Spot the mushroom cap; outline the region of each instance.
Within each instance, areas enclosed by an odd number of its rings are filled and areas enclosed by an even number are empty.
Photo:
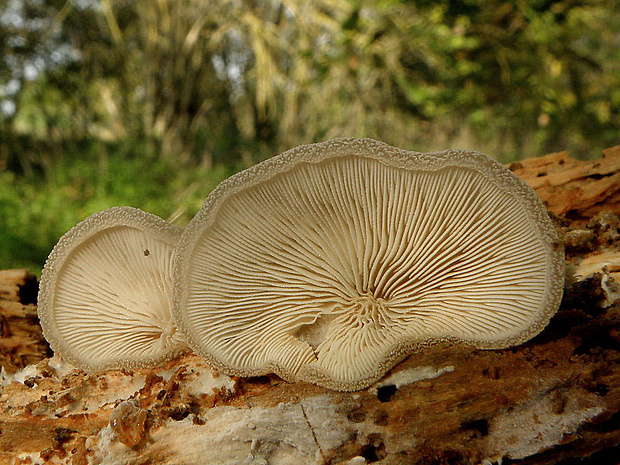
[[[191,348],[228,375],[253,376],[273,372],[288,380],[303,380],[340,390],[358,390],[369,385],[411,352],[438,341],[467,343],[483,349],[503,348],[524,342],[541,331],[559,306],[563,288],[563,248],[548,214],[533,190],[498,162],[480,153],[455,151],[422,154],[409,152],[369,139],[338,139],[327,142],[298,147],[250,168],[226,180],[213,191],[181,237],[175,253],[174,315]]]
[[[182,334],[177,330],[172,313],[173,284],[172,280],[173,250],[183,230],[153,215],[132,207],[115,207],[94,214],[75,226],[61,238],[50,254],[43,269],[38,298],[38,313],[44,335],[54,351],[71,364],[89,371],[110,368],[135,368],[153,365],[174,355],[186,347]]]

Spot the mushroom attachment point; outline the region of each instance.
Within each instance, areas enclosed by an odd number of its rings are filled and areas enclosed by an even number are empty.
[[[89,371],[110,368],[135,368],[153,365],[176,354],[186,347],[183,337],[177,329],[172,313],[172,265],[174,248],[183,230],[153,215],[131,207],[115,207],[92,215],[78,224],[63,236],[50,254],[43,270],[38,300],[38,313],[44,335],[54,351],[71,364]]]
[[[370,139],[341,139],[295,148],[236,175],[221,183],[211,194],[183,234],[175,255],[175,317],[191,348],[229,375],[252,376],[273,372],[288,380],[305,380],[339,390],[356,390],[368,386],[411,352],[438,341],[467,343],[483,349],[502,348],[522,343],[541,331],[559,306],[563,287],[563,249],[547,212],[533,190],[502,165],[482,153],[454,151],[425,154],[401,150]]]

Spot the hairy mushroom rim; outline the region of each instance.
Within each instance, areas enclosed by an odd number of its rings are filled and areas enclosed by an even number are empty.
[[[108,368],[134,368],[153,365],[176,354],[186,346],[172,316],[172,261],[174,249],[182,230],[156,216],[131,207],[115,207],[92,215],[74,227],[62,237],[50,254],[43,270],[39,294],[38,312],[44,334],[52,349],[73,365],[91,371]]]
[[[232,177],[217,186],[183,234],[175,255],[175,316],[191,347],[225,373],[250,376],[274,372],[288,380],[306,380],[336,389],[355,390],[369,385],[413,350],[441,340],[469,343],[481,348],[502,348],[524,342],[541,331],[559,306],[563,285],[563,250],[551,220],[534,191],[499,163],[480,153],[449,151],[427,154],[407,152],[370,139],[342,139],[295,148]]]

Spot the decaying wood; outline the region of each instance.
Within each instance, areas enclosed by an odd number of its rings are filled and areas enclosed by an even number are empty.
[[[512,163],[508,166],[513,172],[523,179],[534,189],[550,211],[558,215],[591,217],[603,210],[620,212],[620,145],[604,150],[600,158],[590,161],[579,161],[570,157],[567,152],[556,153],[537,158]]]
[[[28,363],[39,362],[2,379],[4,386],[0,395],[0,463],[69,460],[73,463],[182,464],[204,463],[307,464],[555,464],[574,459],[583,464],[618,464],[620,452],[620,289],[616,280],[620,269],[620,176],[620,147],[608,150],[600,160],[579,162],[562,153],[512,164],[511,168],[532,185],[556,217],[566,243],[568,276],[562,307],[546,329],[530,342],[507,350],[488,351],[440,346],[413,355],[393,369],[378,385],[356,393],[341,393],[306,384],[288,384],[274,376],[238,380],[217,374],[203,361],[190,353],[154,369],[126,372],[110,370],[92,375],[73,369],[48,356],[33,318],[34,307],[19,304],[18,290],[25,272],[0,272],[0,287],[6,299],[0,301],[4,318],[25,343],[23,348],[13,347],[10,357],[2,353],[7,372],[12,372]],[[19,310],[23,323],[10,316]],[[29,345],[28,331],[38,343]]]
[[[6,372],[11,373],[18,369],[39,361],[47,355],[48,346],[42,335],[41,329],[38,322],[36,307],[36,295],[38,287],[36,277],[24,270],[6,270],[0,272],[0,363]]]

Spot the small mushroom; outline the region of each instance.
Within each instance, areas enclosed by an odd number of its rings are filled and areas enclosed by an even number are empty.
[[[412,351],[439,341],[470,344],[483,349],[503,348],[522,343],[541,331],[559,306],[563,288],[563,249],[551,220],[534,191],[501,164],[480,153],[452,151],[425,154],[408,152],[368,139],[343,139],[298,147],[240,173],[221,183],[211,194],[183,234],[175,254],[175,317],[191,348],[229,375],[252,376],[273,372],[288,380],[303,380],[340,390],[358,390],[371,384]]]
[[[50,254],[43,270],[38,299],[38,313],[44,335],[55,352],[75,366],[91,371],[107,368],[134,368],[152,365],[172,356],[186,347],[183,337],[176,327],[172,314],[172,253],[182,230],[158,217],[131,207],[115,207],[93,215],[78,224],[63,236]]]

